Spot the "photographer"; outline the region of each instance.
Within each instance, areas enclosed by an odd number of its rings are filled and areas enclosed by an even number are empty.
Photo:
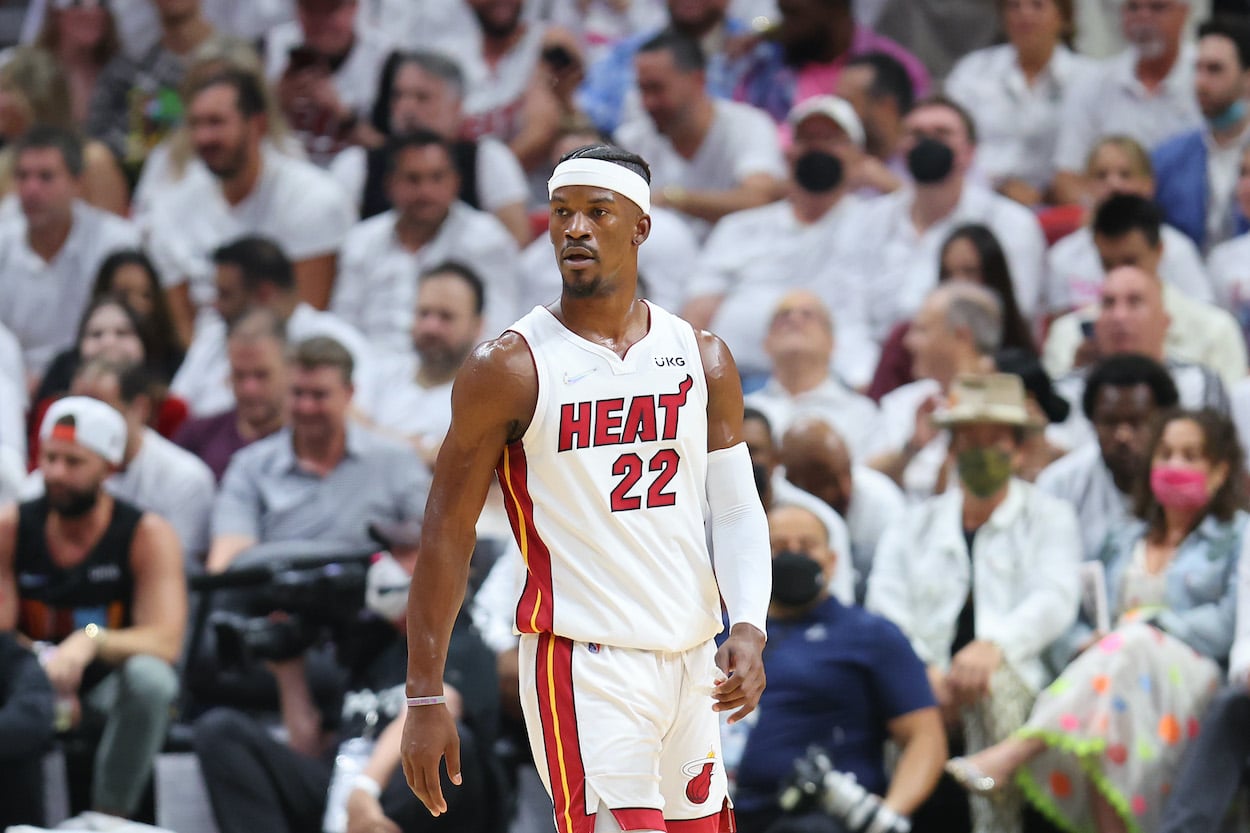
[[[221,708],[206,713],[195,725],[194,742],[220,833],[243,833],[321,830],[355,833],[411,833],[445,830],[460,833],[487,833],[498,798],[491,793],[488,761],[497,715],[496,660],[464,616],[453,628],[444,692],[461,737],[463,786],[451,791],[448,813],[433,818],[409,790],[400,767],[400,740],[405,714],[405,672],[406,642],[403,637],[407,587],[417,556],[415,549],[397,550],[395,556],[383,554],[369,570],[366,604],[375,617],[361,624],[352,645],[360,650],[340,650],[339,658],[349,669],[342,709],[342,723],[337,732],[323,732],[300,661],[275,666],[284,724],[290,740],[285,744],[272,738],[262,725],[238,711]],[[354,757],[357,775],[342,771],[343,757]],[[345,828],[340,804],[346,797]],[[377,738],[371,748],[359,740]]]
[[[750,731],[737,773],[736,808],[741,833],[808,831],[812,833],[902,833],[911,829],[907,817],[927,798],[940,776],[947,752],[945,735],[924,668],[904,636],[890,623],[855,606],[844,606],[826,590],[838,557],[827,547],[828,534],[815,514],[798,507],[777,507],[768,515],[773,555],[773,592],[768,623],[770,638],[763,657],[769,684],[761,699],[758,724]],[[809,744],[821,748],[835,771],[802,766]],[[901,750],[891,779],[885,773],[884,748],[889,739]],[[787,814],[778,805],[778,793],[790,781],[799,791],[786,790]],[[808,800],[790,801],[802,793]]]

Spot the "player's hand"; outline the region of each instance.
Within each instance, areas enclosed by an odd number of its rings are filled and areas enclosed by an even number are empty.
[[[445,757],[450,783],[460,786],[461,782],[460,744],[455,722],[449,710],[443,705],[408,707],[401,744],[403,768],[408,785],[434,817],[447,812],[447,804],[443,795],[440,777],[440,764]]]
[[[765,687],[766,680],[762,659],[762,652],[766,641],[763,633],[753,626],[739,622],[732,627],[730,635],[716,653],[715,664],[726,674],[726,679],[717,683],[713,696],[716,702],[713,710],[718,712],[735,711],[728,719],[728,723],[735,723],[754,711]]]

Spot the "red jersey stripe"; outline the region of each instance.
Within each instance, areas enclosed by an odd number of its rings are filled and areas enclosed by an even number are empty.
[[[505,505],[508,517],[527,569],[527,579],[517,607],[516,625],[521,633],[550,633],[553,627],[552,566],[550,552],[534,526],[533,504],[527,489],[525,451],[522,443],[517,441],[507,445],[496,471],[505,495]]]

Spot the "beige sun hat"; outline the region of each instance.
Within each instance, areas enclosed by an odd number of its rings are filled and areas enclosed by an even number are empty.
[[[993,373],[957,377],[951,387],[945,407],[934,414],[934,422],[941,427],[950,427],[963,424],[980,423],[1001,424],[1022,427],[1036,427],[1040,423],[1028,412],[1025,391],[1021,378],[1013,374]]]

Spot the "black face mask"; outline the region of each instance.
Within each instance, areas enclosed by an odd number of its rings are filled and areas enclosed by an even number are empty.
[[[796,184],[804,191],[815,194],[825,194],[835,189],[842,183],[844,172],[842,162],[837,156],[813,149],[799,157],[795,162],[793,174]]]
[[[775,556],[772,561],[772,601],[778,605],[789,608],[804,608],[816,600],[824,588],[824,580],[821,566],[814,560],[801,552],[785,551]]]
[[[912,177],[919,184],[934,184],[940,182],[949,176],[954,166],[954,154],[950,147],[937,140],[923,137],[907,155],[907,166]]]
[[[756,488],[762,500],[769,486],[769,476],[766,466],[753,464],[752,468]]]

